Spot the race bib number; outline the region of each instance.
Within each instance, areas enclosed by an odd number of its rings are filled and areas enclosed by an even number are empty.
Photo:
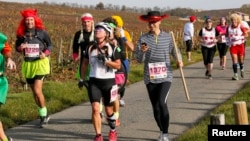
[[[166,63],[164,62],[159,62],[155,63],[150,63],[148,64],[149,68],[149,73],[151,81],[153,79],[157,79],[166,78],[167,76],[167,70]]]
[[[39,44],[27,44],[27,47],[25,49],[25,57],[39,57],[40,53],[39,46]]]
[[[118,86],[117,85],[113,85],[110,92],[110,103],[115,101],[117,99],[118,93]]]
[[[225,35],[222,35],[221,37],[221,41],[222,43],[226,43],[226,39]]]

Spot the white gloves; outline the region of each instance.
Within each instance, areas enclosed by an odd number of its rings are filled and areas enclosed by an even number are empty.
[[[120,36],[121,38],[125,37],[125,34],[123,28],[120,28]]]
[[[16,69],[16,65],[14,61],[10,58],[8,58],[7,61],[7,68],[11,70],[15,70]]]

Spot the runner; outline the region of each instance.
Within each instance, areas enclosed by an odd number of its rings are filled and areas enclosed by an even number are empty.
[[[246,30],[247,33],[250,32],[250,29],[249,24],[244,20],[246,20],[244,15],[240,13],[236,13],[240,16],[241,16],[242,20],[241,22],[241,26],[243,26]],[[247,39],[245,37],[244,44],[244,48],[245,48],[247,43]],[[245,52],[244,50],[244,55],[243,59],[245,59]],[[238,67],[239,69],[239,65],[238,63]]]
[[[15,45],[16,51],[20,52],[24,56],[24,60],[22,66],[22,73],[26,79],[27,83],[30,85],[36,103],[39,108],[40,123],[39,125],[42,129],[48,122],[50,118],[48,114],[46,105],[45,104],[45,98],[42,89],[45,76],[50,73],[50,63],[49,56],[51,52],[52,48],[52,44],[49,36],[44,27],[41,19],[37,15],[37,9],[26,9],[20,12],[23,18],[20,23],[17,29],[16,34],[17,39]]]
[[[79,63],[80,64],[76,75],[76,78],[79,79],[80,77],[79,67],[80,68],[81,68],[81,64],[83,57],[85,53],[86,47],[91,44],[94,40],[94,21],[93,16],[89,13],[83,13],[81,17],[81,29],[75,33],[73,41],[73,56],[72,56],[74,61]],[[87,75],[86,74],[85,79],[88,79],[88,72]],[[80,63],[79,62],[80,60]]]
[[[165,32],[160,30],[161,21],[163,18],[167,18],[167,15],[161,15],[159,11],[150,11],[147,15],[143,15],[138,18],[143,21],[148,22],[149,31],[141,36],[138,41],[136,52],[136,58],[140,63],[144,63],[144,80],[152,106],[155,120],[160,130],[160,134],[159,141],[169,141],[168,137],[169,119],[169,111],[167,105],[167,98],[170,91],[171,86],[173,77],[173,74],[171,64],[171,59],[172,55],[176,60],[177,58],[174,47],[174,42],[171,35]],[[182,68],[183,64],[181,60],[177,62],[178,66]],[[178,56],[182,57],[181,56],[180,52],[178,52]],[[155,71],[149,71],[153,69]],[[160,70],[158,71],[155,73],[156,70]],[[163,68],[159,69],[156,68]]]
[[[5,75],[4,76],[5,66],[5,60],[7,60],[7,68],[11,70],[15,70],[16,69],[16,65],[14,61],[10,58],[12,57],[11,53],[12,49],[7,41],[7,37],[2,33],[0,33],[0,68],[0,79],[1,85],[0,90],[1,94],[0,99],[0,105],[1,105],[5,104],[8,91],[8,81]],[[10,137],[6,136],[6,135],[3,128],[2,122],[0,120],[0,140],[3,141],[12,141],[14,140]]]
[[[216,32],[220,33],[219,34],[218,39],[217,46],[219,53],[220,61],[220,65],[222,68],[222,70],[224,70],[226,66],[226,55],[228,50],[228,46],[226,42],[226,38],[225,36],[227,28],[228,27],[227,22],[225,17],[221,17],[220,19],[220,23],[216,26]]]
[[[201,49],[203,58],[203,62],[206,70],[205,75],[208,79],[212,79],[213,61],[216,50],[216,45],[217,41],[216,37],[219,35],[216,31],[214,27],[212,27],[212,21],[210,17],[208,16],[205,20],[205,25],[199,32],[199,40],[201,44]]]
[[[188,62],[192,62],[191,57],[191,53],[194,42],[194,24],[196,21],[196,17],[194,16],[190,16],[189,19],[190,21],[186,23],[185,22],[183,33],[184,31],[184,40],[186,44],[186,48],[187,58]]]
[[[112,18],[116,21],[117,25],[117,27],[115,29],[115,34],[116,38],[122,38],[123,42],[124,45],[122,47],[122,43],[120,43],[122,51],[122,59],[124,64],[125,64],[127,71],[127,77],[130,70],[130,64],[129,55],[129,51],[134,51],[134,45],[132,41],[132,39],[128,31],[124,29],[124,23],[121,17],[117,15],[113,15]],[[122,99],[125,93],[125,86],[124,88],[120,93],[120,106],[125,106],[125,101]],[[129,78],[128,78],[126,83],[129,84]]]
[[[234,75],[232,78],[232,80],[239,80],[238,75],[238,70],[237,66],[239,62],[239,64],[241,73],[241,77],[244,78],[244,59],[245,49],[244,45],[245,39],[247,36],[248,38],[247,29],[242,26],[241,23],[241,17],[237,14],[235,13],[230,16],[231,24],[228,28],[227,31],[226,35],[228,39],[230,48],[230,52],[232,60],[232,64]]]
[[[88,48],[85,55],[82,63],[81,72],[81,78],[78,85],[81,90],[84,84],[84,79],[83,77],[86,73],[87,67],[90,63],[90,69],[88,93],[89,99],[91,103],[92,109],[92,121],[95,129],[96,135],[94,141],[103,141],[101,122],[100,111],[100,103],[102,97],[105,108],[105,111],[107,116],[107,120],[110,127],[109,137],[109,141],[117,141],[117,136],[115,122],[116,119],[113,110],[113,106],[114,102],[117,98],[117,93],[118,89],[116,84],[115,86],[115,69],[120,69],[121,65],[120,57],[118,53],[114,55],[114,51],[112,46],[110,43],[110,36],[113,32],[111,27],[107,23],[101,22],[95,26],[95,33],[94,31],[95,39],[95,43]]]
[[[122,104],[122,101],[120,105],[121,97],[125,96],[124,95],[126,82],[128,75],[127,77],[126,66],[124,63],[125,58],[122,58],[122,64],[121,69],[117,70],[116,73],[115,78],[117,86],[118,84],[119,89],[118,94],[119,94],[117,99],[114,103],[114,112],[116,116],[116,126],[118,126],[120,125],[120,121],[119,119],[120,115],[119,111]],[[117,46],[119,46],[119,49],[124,48],[125,44],[124,43],[123,38],[122,38],[116,34],[115,33],[111,36],[111,40],[112,40],[114,45]],[[116,20],[111,17],[110,17],[103,19],[103,22],[105,22],[109,24],[115,29],[117,28],[117,24]],[[120,52],[121,54],[122,57],[122,52]]]

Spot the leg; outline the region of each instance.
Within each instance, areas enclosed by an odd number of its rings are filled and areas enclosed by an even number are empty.
[[[208,51],[207,56],[207,60],[208,66],[207,64],[208,68],[208,72],[209,72],[208,78],[211,79],[212,79],[213,64],[213,61],[216,50],[216,49],[215,45],[213,48],[208,48],[207,51]]]
[[[191,61],[191,51],[188,51],[187,53],[187,57],[188,61]]]
[[[45,100],[42,90],[43,80],[35,80],[34,84],[32,84],[30,85],[32,90],[35,101],[37,105],[41,108],[45,107]]]
[[[208,49],[207,48],[202,46],[201,48],[203,60],[203,63],[206,70],[205,75],[207,78],[210,74],[208,64]]]
[[[101,86],[104,84],[99,84],[99,83],[90,79],[89,84],[88,94],[90,102],[91,102],[92,112],[92,123],[96,134],[95,136],[95,140],[103,140],[102,133],[102,126],[101,128],[102,122],[100,114],[101,107],[103,100],[102,96],[102,92],[100,88],[97,86]]]
[[[169,121],[169,112],[167,104],[167,96],[168,96],[171,85],[171,82],[165,82],[161,84],[159,93],[160,95],[159,99],[161,114],[161,118],[162,128],[163,134],[167,134],[168,133]]]
[[[153,108],[154,116],[155,119],[158,126],[160,130],[160,134],[159,141],[166,140],[166,141],[168,140],[167,135],[168,135],[169,119],[169,113],[167,105],[167,96],[168,96],[171,84],[171,82],[162,82],[164,83],[157,84],[153,84],[151,83],[146,85],[151,103]]]
[[[235,54],[231,52],[232,64],[233,71],[234,75],[232,79],[233,80],[238,80],[238,73],[237,72],[238,68],[237,67],[238,63],[238,59],[237,54]]]
[[[159,96],[160,97],[157,89],[159,88],[156,86],[160,84],[156,84],[150,83],[146,85],[149,97],[153,110],[154,118],[161,132],[163,129],[161,124],[160,115],[160,104],[158,100],[159,100]]]
[[[120,99],[120,98],[119,94],[117,98],[114,102],[113,111],[115,115],[116,119],[116,126],[119,126],[120,125],[119,116],[120,102],[119,103]]]
[[[109,141],[117,141],[117,137],[116,126],[116,118],[115,114],[113,110],[113,105],[111,104],[107,104],[109,105],[105,105],[105,109],[107,116],[108,123],[110,128],[109,137]]]
[[[116,141],[117,139],[116,124],[116,116],[114,112],[114,104],[115,102],[110,103],[111,96],[110,95],[110,89],[107,89],[107,87],[103,93],[104,102],[105,110],[107,116],[107,120],[110,128],[109,135],[109,141]],[[117,98],[116,100],[118,100]]]
[[[43,82],[43,78],[41,79],[34,79],[34,84],[31,84],[30,86],[32,90],[34,98],[36,103],[39,107],[40,124],[41,129],[42,128],[47,124],[50,119],[50,117],[49,117],[47,112],[47,108],[45,104],[45,99],[44,95],[42,91]]]
[[[8,139],[7,138],[7,137],[4,132],[3,127],[3,125],[1,121],[0,122],[0,137],[1,141],[4,140]]]
[[[222,60],[223,58],[223,63],[222,66],[223,64],[222,69],[225,69],[226,65],[226,59],[227,59],[226,55],[228,50],[228,47],[225,42],[223,45],[223,51],[222,49],[223,55],[222,53],[223,57]]]
[[[94,102],[91,104],[92,108],[92,120],[93,124],[96,134],[97,135],[101,135],[101,124],[100,109],[100,103],[98,102]]]
[[[5,133],[3,127],[1,120],[0,122],[0,140],[3,141],[11,141],[11,138],[8,139],[8,138]]]
[[[192,40],[187,40],[186,42],[186,46],[187,60],[190,61],[191,61],[191,57],[192,43],[193,45]]]
[[[122,99],[125,93],[125,88],[126,90],[125,86],[120,92],[120,98],[119,103],[121,107],[124,107],[125,105],[125,101]]]

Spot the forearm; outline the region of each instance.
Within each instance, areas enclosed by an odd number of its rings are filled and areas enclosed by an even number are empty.
[[[120,59],[118,59],[114,61],[108,60],[106,61],[105,65],[114,69],[120,69],[121,67],[121,63]]]

